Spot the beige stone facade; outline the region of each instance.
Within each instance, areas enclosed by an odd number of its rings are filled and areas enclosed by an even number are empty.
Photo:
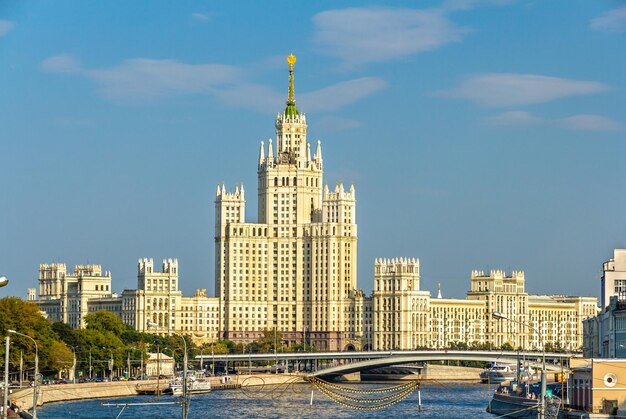
[[[357,228],[355,191],[353,186],[346,190],[340,183],[332,191],[323,182],[323,164],[321,144],[318,140],[314,155],[307,140],[307,117],[296,109],[293,91],[293,65],[291,65],[289,96],[284,112],[279,113],[275,121],[276,135],[276,151],[270,138],[267,147],[261,142],[257,167],[258,179],[258,223],[247,223],[245,219],[245,193],[243,185],[237,186],[233,192],[227,192],[223,185],[217,188],[215,206],[215,287],[221,314],[220,336],[236,341],[251,341],[261,336],[263,330],[278,329],[282,334],[284,343],[308,340],[321,349],[341,349],[348,344],[360,346],[363,341],[362,332],[347,324],[351,318],[362,315],[360,308],[356,310],[350,295],[356,295]]]
[[[391,260],[377,260],[375,264],[374,319],[373,343],[376,350],[431,348],[446,348],[454,344],[503,346],[506,342],[514,348],[540,349],[543,343],[574,351],[582,348],[582,321],[597,311],[597,299],[593,297],[546,296],[529,296],[525,291],[525,277],[523,272],[514,272],[508,276],[502,270],[495,270],[487,274],[477,271],[471,273],[471,285],[466,299],[431,298],[430,292],[420,290],[419,261],[415,259],[395,259]],[[494,311],[516,321],[499,320],[492,317]]]
[[[164,259],[160,270],[155,270],[154,261],[150,258],[142,258],[138,263],[137,289],[125,290],[119,296],[111,291],[111,276],[109,272],[103,273],[100,265],[77,265],[74,273],[68,274],[64,263],[40,264],[39,281],[39,299],[36,298],[34,289],[28,290],[28,299],[37,303],[50,321],[62,321],[77,329],[85,326],[84,317],[88,313],[103,310],[111,311],[120,317],[124,323],[139,331],[162,334],[176,333],[189,335],[198,343],[214,341],[218,338],[219,320],[219,299],[207,297],[205,290],[199,290],[191,297],[183,297],[178,287],[178,259]],[[156,325],[148,327],[148,321]]]
[[[41,264],[39,268],[39,304],[42,311],[46,312],[50,321],[61,321],[70,325],[75,328],[84,327],[84,316],[89,313],[89,302],[112,297],[110,272],[103,272],[100,265],[76,265],[73,273],[68,273],[64,263],[54,263],[50,264]],[[110,306],[114,311],[119,312],[117,307]],[[32,299],[32,292],[30,292],[28,297]]]

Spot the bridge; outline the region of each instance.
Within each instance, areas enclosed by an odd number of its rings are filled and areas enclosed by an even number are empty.
[[[328,368],[319,369],[311,375],[319,377],[333,377],[369,369],[420,362],[439,361],[470,361],[497,362],[515,364],[519,356],[533,368],[541,368],[542,352],[518,351],[430,350],[410,351],[320,352],[296,352],[225,354],[203,354],[195,357],[200,361],[234,363],[268,361],[276,364],[284,362],[332,361],[333,365]],[[565,353],[545,353],[547,371],[561,371],[561,363],[566,369],[569,365],[569,359],[577,355]]]

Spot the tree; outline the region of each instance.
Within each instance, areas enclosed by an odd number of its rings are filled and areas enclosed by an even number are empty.
[[[18,298],[12,297],[0,299],[0,334],[3,336],[7,335],[7,330],[11,329],[34,339],[37,343],[40,367],[40,371],[44,372],[51,369],[51,361],[50,357],[52,345],[59,340],[57,335],[54,331],[50,322],[40,314],[39,308],[35,303],[24,301]],[[10,355],[10,363],[15,364],[19,364],[20,351],[24,352],[24,359],[28,369],[34,368],[35,352],[35,346],[31,340],[25,337],[15,334],[11,334],[12,348]]]
[[[514,350],[514,349],[510,342],[505,342],[501,347],[500,349],[508,351],[510,351]]]
[[[55,341],[50,348],[50,359],[49,366],[53,371],[58,371],[60,376],[62,371],[68,370],[73,366],[74,358],[74,354],[64,343],[59,341]]]
[[[87,329],[92,329],[112,332],[119,336],[126,330],[126,326],[119,317],[110,311],[100,310],[85,316],[84,319],[87,325]]]
[[[277,351],[282,345],[282,332],[278,331],[275,328],[270,330],[268,329],[263,330],[263,336],[252,343],[256,344],[253,348],[258,349],[257,352],[267,353],[272,352],[276,349]]]

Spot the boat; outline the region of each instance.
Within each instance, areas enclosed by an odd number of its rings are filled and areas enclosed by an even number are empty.
[[[486,383],[497,383],[497,384],[516,379],[517,372],[511,365],[507,364],[494,364],[489,368],[480,373],[481,382]]]
[[[188,394],[198,394],[207,393],[211,391],[211,385],[209,380],[199,380],[191,376],[188,380],[187,386]],[[177,380],[169,384],[171,393],[175,396],[183,396],[183,385],[182,380]]]
[[[540,384],[519,385],[515,380],[507,385],[502,385],[497,388],[487,408],[487,412],[502,417],[524,419],[537,418],[539,411],[539,404]],[[560,385],[561,384],[551,384],[547,386],[546,410],[545,417],[557,417],[561,404],[561,398],[556,395]]]

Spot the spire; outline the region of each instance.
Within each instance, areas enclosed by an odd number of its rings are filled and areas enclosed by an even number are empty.
[[[259,161],[259,165],[263,164],[265,157],[264,143],[262,140],[260,143]]]
[[[317,142],[317,149],[315,155],[315,160],[317,161],[321,161],[322,159],[321,141],[319,139]]]
[[[440,282],[439,284],[438,282],[438,293],[437,297],[438,299],[442,299],[441,286]]]
[[[272,139],[271,138],[267,141],[269,142],[268,147],[268,158],[272,163],[274,160],[274,154],[273,150]]]
[[[285,110],[284,114],[289,117],[294,117],[298,115],[298,112],[296,106],[294,90],[294,78],[293,71],[294,65],[296,61],[296,57],[291,53],[286,59],[289,66],[289,83],[288,96]]]
[[[307,143],[307,161],[311,161],[311,156],[310,143]]]

